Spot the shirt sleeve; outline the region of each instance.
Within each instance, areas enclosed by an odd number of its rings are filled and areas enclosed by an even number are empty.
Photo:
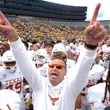
[[[72,75],[69,79],[69,86],[71,87],[68,87],[70,90],[72,95],[77,95],[75,96],[79,95],[79,94],[85,86],[87,82],[88,74],[90,70],[95,59],[95,55],[96,57],[95,52],[96,54],[95,50],[89,50],[85,48],[83,48],[80,53],[80,55],[76,64],[74,67]],[[75,75],[75,79],[74,77]]]
[[[41,77],[39,73],[38,73],[34,63],[33,62],[28,53],[28,52],[25,47],[20,38],[16,41],[12,42],[10,42],[11,51],[12,50],[13,51],[15,58],[19,67],[21,72],[22,72],[23,75],[26,79],[32,88],[34,88],[35,85],[34,84],[38,85],[36,87],[40,86],[40,81],[41,81],[39,77]]]

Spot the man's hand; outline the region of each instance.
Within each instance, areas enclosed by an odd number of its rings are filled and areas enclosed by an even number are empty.
[[[107,33],[107,32],[103,25],[101,25],[101,23],[96,20],[98,15],[99,10],[101,5],[102,4],[98,3],[93,14],[93,16],[91,21],[89,25],[85,30],[84,32],[85,36],[85,43],[89,45],[96,46],[97,46],[99,42],[103,40]]]
[[[18,38],[16,30],[15,31],[14,26],[13,28],[11,24],[3,14],[0,10],[0,34],[1,36],[5,36],[10,42],[16,41]]]

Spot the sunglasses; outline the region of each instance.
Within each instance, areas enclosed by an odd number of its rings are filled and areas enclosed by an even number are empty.
[[[55,68],[55,66],[58,70],[59,69],[65,68],[65,66],[58,64],[49,64],[48,67],[51,68]]]
[[[2,62],[7,66],[11,66],[16,65],[16,61],[13,61],[9,62]]]

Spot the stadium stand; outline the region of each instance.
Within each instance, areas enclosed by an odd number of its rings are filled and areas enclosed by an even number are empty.
[[[57,38],[63,39],[66,38],[81,38],[84,36],[83,33],[84,28],[90,23],[83,18],[86,18],[86,13],[87,7],[76,7],[72,6],[60,5],[53,3],[47,2],[40,0],[1,0],[0,3],[0,10],[4,12],[12,23],[12,24],[16,29],[20,37],[27,39],[31,41],[35,40],[36,41],[41,38],[43,37],[45,38],[50,37],[54,39]],[[109,27],[110,21],[102,21],[102,24],[107,28],[109,35],[110,33],[110,25]]]
[[[80,21],[84,21],[86,18],[87,7],[73,6],[62,5],[54,3],[44,1],[40,0],[2,0],[2,2],[0,2],[0,11],[1,9],[4,13],[8,14],[23,15],[29,16],[42,17],[47,18],[60,19],[65,20]]]

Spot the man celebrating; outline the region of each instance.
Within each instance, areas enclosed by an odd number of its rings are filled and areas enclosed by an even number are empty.
[[[64,59],[63,55],[57,55],[57,54],[53,56],[51,61],[48,66],[48,77],[46,78],[41,76],[37,71],[35,66],[29,57],[27,52],[23,44],[18,36],[16,31],[12,26],[10,23],[2,13],[1,11],[0,14],[0,34],[4,36],[9,40],[10,44],[10,46],[14,54],[20,69],[26,79],[32,88],[33,90],[33,100],[34,110],[38,110],[36,109],[43,110],[74,110],[75,105],[75,101],[78,95],[79,95],[86,83],[88,75],[88,73],[94,61],[97,46],[100,41],[103,40],[107,32],[106,31],[104,27],[97,21],[96,20],[100,6],[100,4],[99,3],[96,7],[93,17],[89,25],[85,30],[84,32],[85,36],[85,45],[82,52],[81,52],[79,57],[75,68],[73,72],[76,74],[76,78],[72,77],[72,76],[68,78],[63,77],[66,75],[67,71],[66,62]]]

